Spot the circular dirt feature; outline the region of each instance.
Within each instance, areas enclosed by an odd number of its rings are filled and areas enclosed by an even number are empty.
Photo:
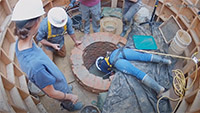
[[[72,70],[75,77],[79,84],[83,86],[86,90],[96,93],[104,92],[108,90],[111,82],[109,79],[104,79],[101,77],[97,76],[89,71],[89,68],[95,63],[96,59],[100,56],[105,56],[107,51],[111,51],[110,52],[116,49],[118,44],[122,45],[126,45],[125,44],[127,40],[124,38],[114,34],[105,32],[97,32],[99,33],[94,33],[85,38],[81,45],[80,45],[72,50],[71,53],[70,59],[72,64]]]

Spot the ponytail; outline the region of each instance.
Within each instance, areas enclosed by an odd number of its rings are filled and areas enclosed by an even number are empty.
[[[18,36],[18,38],[22,40],[26,39],[29,35],[29,33],[31,29],[35,24],[39,18],[40,17],[32,19],[31,20],[19,21],[16,22],[15,33],[14,34]]]

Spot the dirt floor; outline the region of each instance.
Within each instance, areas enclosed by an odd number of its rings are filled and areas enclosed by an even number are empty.
[[[89,105],[94,99],[96,102],[97,98],[97,94],[96,94],[89,92],[83,88],[83,87],[79,85],[75,79],[71,69],[70,58],[71,50],[72,50],[74,46],[74,42],[72,40],[69,36],[70,35],[66,35],[65,38],[65,42],[66,50],[67,52],[66,57],[62,58],[58,56],[54,56],[54,62],[64,74],[67,80],[68,84],[72,85],[73,87],[73,93],[78,95],[79,97],[79,101],[82,101],[85,105]],[[66,110],[61,110],[60,106],[60,102],[57,101],[57,100],[50,98],[47,96],[42,96],[44,97],[40,97],[41,102],[46,109],[47,112],[50,113],[68,113],[68,111]],[[118,26],[116,34],[120,34],[122,30],[122,24],[121,20],[117,19]],[[85,34],[81,32],[76,30],[75,33],[76,36],[78,40],[83,40],[82,38],[84,35]],[[71,112],[74,113],[79,113],[79,111],[75,112]],[[92,32],[92,27],[90,27],[91,29],[91,34]],[[126,34],[125,38],[127,36]],[[101,30],[102,32],[102,27]]]

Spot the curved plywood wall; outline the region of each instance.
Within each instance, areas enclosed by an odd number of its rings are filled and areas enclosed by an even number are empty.
[[[0,108],[0,112],[19,113],[24,113],[28,112],[33,113],[39,113],[41,109],[38,109],[39,101],[35,97],[31,96],[28,90],[27,85],[27,81],[26,76],[21,70],[17,61],[15,54],[15,42],[17,38],[13,33],[14,31],[14,23],[10,21],[13,8],[18,0],[0,0],[0,12],[1,16],[0,21],[0,101],[1,105]],[[192,42],[189,46],[185,53],[186,56],[191,56],[195,51],[199,51],[200,39],[200,17],[196,14],[199,10],[196,6],[200,6],[200,0],[159,0],[159,4],[156,13],[157,17],[157,21],[166,21],[169,16],[173,14],[183,29],[187,31],[192,37]],[[191,90],[187,91],[186,95],[178,110],[178,111],[183,112],[200,112],[200,105],[199,101],[200,95],[200,82],[199,78],[200,74],[200,68],[198,68],[198,78],[195,84]],[[43,0],[44,6],[46,12],[51,8],[55,6],[65,6],[69,4],[69,0]],[[194,70],[194,66],[188,61],[183,61],[185,62],[182,67],[187,71],[183,72],[189,76],[188,83],[194,79],[194,72],[190,70]],[[154,3],[153,0],[142,0],[144,4],[154,7]],[[116,6],[122,6],[122,0],[118,0],[118,5]],[[102,0],[102,2],[109,2],[106,0]],[[116,2],[117,0],[110,0],[114,2]],[[191,7],[184,7],[188,5]],[[111,5],[111,2],[108,3]]]
[[[158,6],[156,12],[157,17],[156,21],[165,21],[172,15],[174,16],[182,28],[183,29],[189,33],[192,38],[192,42],[189,46],[185,51],[185,56],[191,57],[193,53],[197,52],[198,51],[199,53],[200,41],[200,16],[197,14],[200,10],[200,0],[159,0]],[[198,76],[194,84],[190,90],[186,91],[185,97],[183,99],[177,111],[177,113],[185,113],[183,112],[192,113],[199,113],[200,111],[200,105],[199,101],[200,97],[200,77],[199,79],[200,73],[200,67],[198,67]],[[183,71],[186,77],[187,76],[188,76],[187,85],[188,88],[194,78],[195,74],[194,69],[195,71],[194,63],[193,65],[192,61],[185,60],[182,67],[183,67]],[[144,4],[154,7],[154,5],[156,0],[152,3],[153,0],[142,0]],[[198,58],[200,58],[200,55],[198,55]],[[173,104],[172,107],[174,108]]]

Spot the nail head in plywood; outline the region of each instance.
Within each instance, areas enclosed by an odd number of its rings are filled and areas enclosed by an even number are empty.
[[[182,29],[180,25],[177,21],[173,15],[169,17],[167,21],[163,22],[159,27],[159,29],[163,37],[165,42],[168,44],[169,44],[176,34],[177,31],[181,29]]]

